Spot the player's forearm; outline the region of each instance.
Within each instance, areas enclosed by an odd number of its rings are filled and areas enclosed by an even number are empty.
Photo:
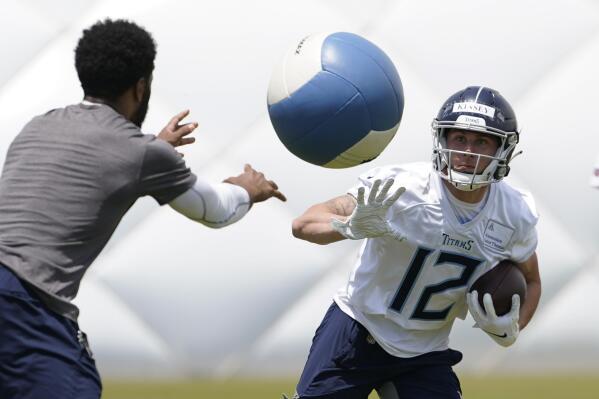
[[[527,288],[526,299],[522,305],[520,311],[519,323],[518,323],[521,330],[526,327],[532,318],[535,312],[539,302],[541,294],[541,281],[528,281],[527,284]]]
[[[249,210],[251,205],[248,193],[242,187],[227,183],[212,184],[198,179],[194,186],[168,204],[175,210],[193,220],[212,228],[220,228],[234,223],[241,219]]]
[[[518,264],[525,277],[527,288],[526,300],[521,304],[519,316],[519,326],[521,330],[530,322],[535,312],[539,302],[541,294],[541,277],[540,277],[538,261],[536,253],[534,253],[525,261]]]
[[[342,219],[344,216],[335,215],[331,213],[321,213],[317,214],[305,214],[294,220],[292,226],[292,232],[295,237],[304,240],[314,243],[324,245],[346,239],[344,237],[332,228],[330,222],[332,218]]]

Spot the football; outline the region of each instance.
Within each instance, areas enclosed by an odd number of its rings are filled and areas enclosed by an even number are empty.
[[[478,278],[472,285],[469,291],[478,291],[478,302],[484,310],[483,297],[485,293],[491,294],[496,313],[498,316],[506,314],[510,311],[512,304],[512,297],[515,293],[519,295],[521,304],[525,299],[526,295],[526,281],[523,274],[516,264],[510,260],[501,260],[498,264]]]
[[[283,58],[274,68],[267,94],[268,111],[274,130],[281,141],[290,152],[307,162],[329,168],[346,168],[364,163],[376,158],[394,137],[402,117],[404,102],[403,88],[399,75],[391,59],[375,44],[356,34],[345,32],[311,34],[290,48]]]

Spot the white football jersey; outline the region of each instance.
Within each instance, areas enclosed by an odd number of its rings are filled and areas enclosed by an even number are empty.
[[[464,224],[460,224],[443,189],[442,182],[430,163],[415,163],[376,168],[359,177],[359,184],[348,191],[355,197],[359,187],[367,187],[366,196],[375,179],[395,179],[391,192],[403,185],[407,190],[388,211],[389,223],[407,238],[402,242],[390,237],[382,237],[365,240],[347,284],[338,291],[334,300],[343,311],[365,326],[378,343],[390,354],[401,357],[412,357],[428,352],[447,349],[449,332],[456,317],[465,318],[467,311],[465,295],[471,284],[482,274],[504,259],[523,262],[533,255],[537,244],[536,223],[538,218],[531,195],[513,188],[503,181],[491,184],[486,203],[475,218]]]

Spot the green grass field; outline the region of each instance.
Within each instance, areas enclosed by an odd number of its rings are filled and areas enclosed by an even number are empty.
[[[182,382],[129,382],[105,381],[103,399],[265,399],[273,398],[280,399],[282,393],[293,394],[295,381],[291,380],[251,380],[237,379],[224,381],[206,380],[198,380]],[[599,399],[599,374],[590,376],[495,377],[487,378],[460,376],[465,398],[471,399]],[[373,393],[369,399],[376,399],[377,395]]]

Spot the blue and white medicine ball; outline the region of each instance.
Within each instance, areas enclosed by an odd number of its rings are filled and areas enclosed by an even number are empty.
[[[271,121],[278,136],[289,151],[307,162],[330,168],[346,168],[370,161],[378,156],[395,135],[402,117],[404,102],[401,80],[392,62],[384,52],[371,42],[355,34],[343,32],[311,35],[303,39],[287,53],[273,72],[268,90],[268,109]]]

